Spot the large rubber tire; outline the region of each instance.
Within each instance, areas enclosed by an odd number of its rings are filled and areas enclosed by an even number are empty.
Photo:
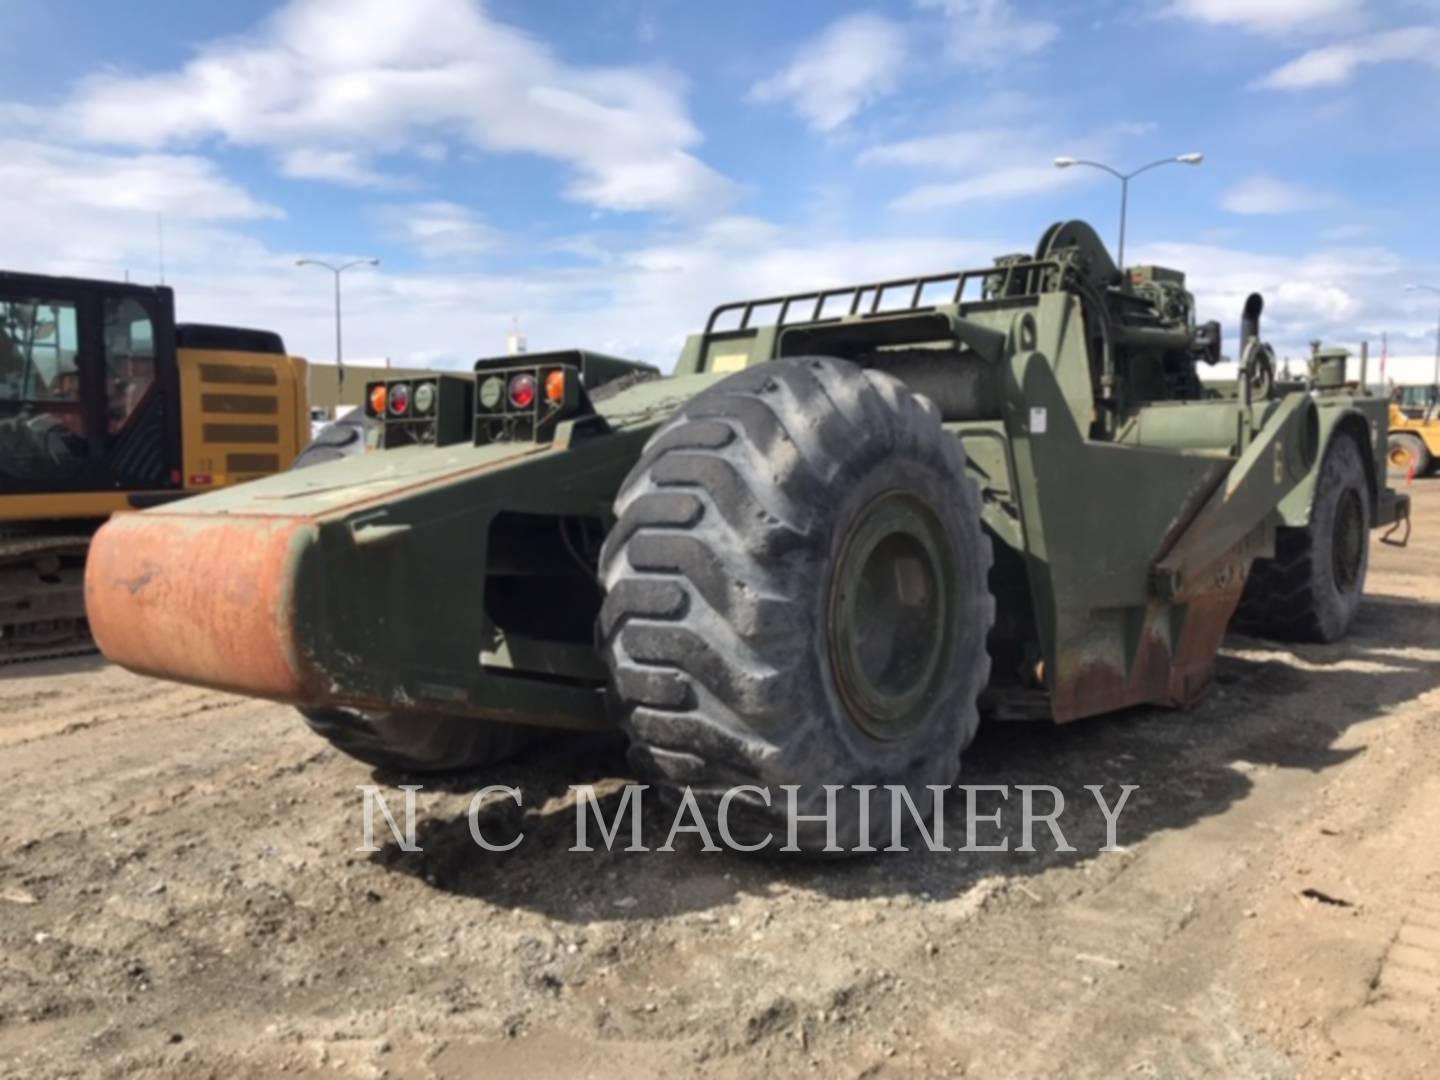
[[[616,523],[602,551],[602,644],[636,771],[679,798],[687,787],[714,831],[724,795],[741,784],[758,788],[733,793],[726,817],[734,842],[778,851],[787,843],[787,785],[795,785],[796,818],[825,810],[824,785],[903,785],[927,823],[934,797],[927,785],[951,785],[978,724],[976,702],[990,672],[985,640],[995,614],[986,579],[993,554],[980,520],[978,487],[966,473],[962,445],[942,428],[935,408],[892,377],[831,358],[795,358],[752,367],[705,390],[655,433],[615,499]],[[860,798],[868,801],[871,843],[880,848],[890,843],[892,804],[883,787],[866,797],[847,790],[836,797],[836,851],[827,851],[824,823],[799,822],[795,839],[802,853],[840,854],[858,846]]]
[[[1433,466],[1432,456],[1424,440],[1416,434],[1407,432],[1393,432],[1388,435],[1387,454],[1387,472],[1391,478],[1405,479],[1411,476],[1420,477],[1426,475]]]
[[[393,715],[381,712],[363,712],[347,708],[299,709],[308,726],[344,753],[363,762],[388,771],[411,772],[437,772],[466,770],[497,763],[517,754],[545,734],[540,728],[424,714]]]
[[[1307,527],[1278,529],[1275,557],[1254,562],[1236,617],[1236,628],[1245,632],[1286,641],[1334,642],[1346,634],[1362,600],[1367,569],[1371,505],[1368,478],[1356,440],[1342,434],[1332,441],[1323,462]]]
[[[363,762],[388,771],[413,772],[438,772],[476,768],[506,760],[543,736],[543,730],[525,726],[424,714],[395,715],[383,712],[363,712],[349,708],[303,709],[298,710],[310,728],[344,753]],[[350,457],[365,452],[367,431],[374,423],[359,408],[325,427],[291,465],[294,470]]]

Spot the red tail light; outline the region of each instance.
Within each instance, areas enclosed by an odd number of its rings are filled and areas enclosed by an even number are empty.
[[[534,404],[536,397],[536,380],[532,375],[523,373],[516,375],[510,380],[508,393],[511,405],[517,409],[528,409]]]
[[[407,384],[397,384],[389,387],[389,409],[392,415],[403,416],[408,412],[410,401],[410,391]]]

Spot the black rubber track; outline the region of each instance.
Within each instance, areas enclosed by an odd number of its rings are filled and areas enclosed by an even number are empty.
[[[798,785],[798,813],[817,814],[826,806],[822,785],[903,784],[927,821],[934,794],[925,785],[949,785],[958,775],[960,752],[976,734],[976,698],[989,677],[986,637],[995,613],[986,581],[993,553],[980,522],[979,488],[967,475],[961,443],[942,429],[935,407],[890,376],[827,358],[796,358],[748,368],[704,391],[655,433],[615,499],[616,523],[602,551],[602,643],[636,770],[675,794],[688,786],[713,828],[725,790],[747,784],[767,789],[770,805],[754,790],[733,795],[727,818],[735,841],[754,845],[773,832],[772,852],[786,842],[786,785]],[[886,742],[867,734],[847,714],[834,683],[826,634],[829,578],[849,524],[880,492],[912,492],[934,514],[951,549],[949,641],[919,730]],[[854,848],[859,836],[859,795],[837,796],[837,847]],[[869,798],[871,842],[881,848],[890,842],[891,799],[878,791]],[[803,823],[797,846],[818,854],[827,842],[823,823]]]
[[[1332,440],[1322,466],[1307,527],[1278,529],[1275,557],[1254,562],[1233,624],[1243,632],[1285,641],[1332,642],[1344,637],[1362,600],[1367,567],[1370,518],[1370,495],[1365,466],[1355,439],[1343,434]],[[1347,492],[1357,494],[1363,515],[1364,532],[1357,578],[1349,588],[1340,588],[1332,565],[1336,513]]]

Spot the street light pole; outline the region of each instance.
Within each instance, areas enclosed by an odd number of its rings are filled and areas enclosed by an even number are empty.
[[[1435,359],[1434,371],[1432,381],[1432,386],[1440,386],[1440,319],[1437,320]],[[1425,291],[1440,295],[1440,287],[1421,284],[1408,284],[1404,287],[1406,291]]]
[[[1203,153],[1193,152],[1157,160],[1127,173],[1123,173],[1104,163],[1064,156],[1054,158],[1054,166],[1061,169],[1077,166],[1086,166],[1099,169],[1115,177],[1121,184],[1121,196],[1117,263],[1123,272],[1129,181],[1144,172],[1163,165],[1174,164],[1199,165],[1203,160]]]
[[[342,327],[341,273],[337,271],[333,274],[334,286],[335,335],[336,342],[335,347],[337,370],[337,381],[343,389],[343,360]]]
[[[360,258],[338,266],[321,260],[309,258],[301,258],[296,261],[297,266],[315,266],[328,270],[333,274],[334,283],[335,350],[337,370],[337,394],[343,394],[344,373],[343,360],[342,325],[341,275],[347,270],[360,265],[379,266],[378,258]]]

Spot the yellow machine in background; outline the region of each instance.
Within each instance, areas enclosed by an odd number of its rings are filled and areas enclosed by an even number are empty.
[[[1430,472],[1440,457],[1440,393],[1435,386],[1406,386],[1396,388],[1389,411],[1388,463],[1391,476],[1423,476]]]
[[[165,287],[0,272],[0,663],[89,651],[81,580],[90,534],[112,513],[153,505],[286,469],[310,439],[304,360],[288,356],[277,333],[218,326],[175,323],[173,293]]]
[[[196,327],[181,327],[177,362],[180,370],[183,486],[191,492],[238,482],[285,470],[310,440],[310,422],[306,391],[305,361],[286,355],[278,335],[242,330],[258,340],[197,340]],[[261,339],[273,339],[274,351],[261,351]],[[235,331],[220,330],[221,335],[235,335]]]

